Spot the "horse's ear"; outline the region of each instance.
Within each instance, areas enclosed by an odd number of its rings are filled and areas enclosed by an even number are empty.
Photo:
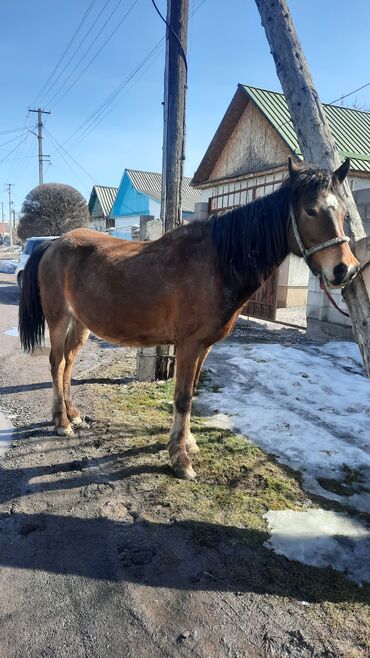
[[[344,181],[348,174],[350,169],[350,160],[348,157],[341,166],[333,173],[333,177],[341,184]]]
[[[292,177],[299,172],[300,168],[300,166],[298,163],[294,162],[291,156],[289,156],[288,159],[288,169],[290,177]]]

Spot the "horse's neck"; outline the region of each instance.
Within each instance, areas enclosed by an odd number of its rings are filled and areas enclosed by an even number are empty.
[[[277,204],[280,212],[272,218],[271,225],[266,232],[266,223],[263,227],[263,230],[259,231],[256,225],[256,235],[251,236],[257,247],[256,262],[256,269],[254,273],[249,270],[246,271],[246,275],[244,280],[240,282],[240,290],[238,291],[242,296],[252,289],[256,290],[271,274],[275,268],[279,267],[284,260],[291,252],[288,236],[289,232],[290,212],[290,205],[287,199],[286,191],[281,188],[270,195],[266,203],[273,202]],[[252,248],[252,244],[245,247]]]

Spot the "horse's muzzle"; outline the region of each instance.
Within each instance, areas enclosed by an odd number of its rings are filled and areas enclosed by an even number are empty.
[[[360,265],[349,265],[349,266],[342,262],[333,268],[333,274],[334,278],[328,282],[331,287],[342,287],[348,284],[357,274],[359,270]]]

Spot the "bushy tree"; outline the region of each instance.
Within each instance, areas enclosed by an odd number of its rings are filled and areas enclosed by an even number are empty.
[[[71,186],[57,183],[48,183],[36,187],[27,194],[22,207],[20,220],[18,228],[18,235],[23,240],[29,237],[44,235],[60,235],[75,228],[88,226],[89,216],[86,202],[80,192]]]

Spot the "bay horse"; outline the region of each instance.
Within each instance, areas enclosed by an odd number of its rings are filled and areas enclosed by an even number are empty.
[[[87,340],[90,331],[109,342],[132,346],[175,345],[177,366],[174,400],[174,417],[168,445],[171,466],[177,476],[189,479],[195,478],[190,455],[199,450],[190,430],[191,403],[203,363],[212,345],[230,333],[242,306],[289,253],[304,257],[314,274],[322,276],[329,286],[343,287],[357,272],[359,265],[350,248],[344,232],[344,223],[348,213],[340,194],[340,186],[349,172],[349,159],[333,173],[289,160],[288,176],[279,189],[246,205],[210,217],[208,221],[196,222],[178,228],[151,242],[126,241],[85,229],[74,229],[32,254],[25,268],[19,313],[20,340],[25,351],[32,351],[43,342],[46,318],[49,329],[51,346],[50,359],[53,388],[52,417],[58,435],[73,435],[72,426],[83,422],[71,398],[71,369],[77,354]]]

